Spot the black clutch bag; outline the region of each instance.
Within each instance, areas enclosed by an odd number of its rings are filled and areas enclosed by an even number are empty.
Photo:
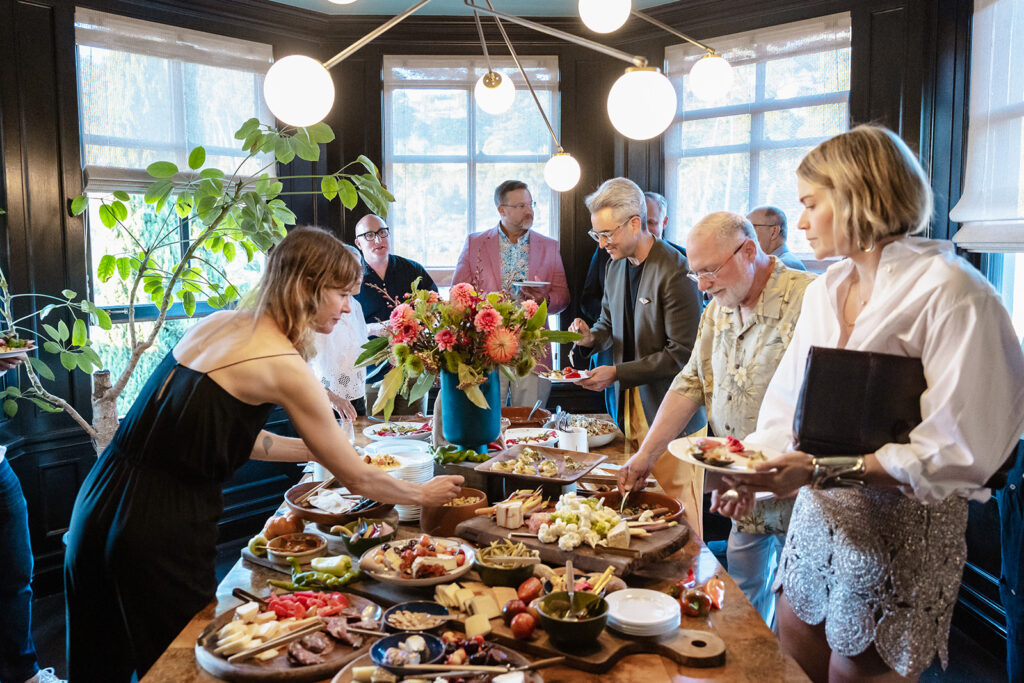
[[[804,379],[795,413],[793,426],[797,449],[815,456],[871,454],[887,443],[909,443],[909,433],[921,422],[920,397],[927,387],[921,359],[888,354],[818,347],[811,347],[807,360]]]

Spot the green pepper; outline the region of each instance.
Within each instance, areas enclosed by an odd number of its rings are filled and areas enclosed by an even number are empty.
[[[352,561],[350,557],[346,555],[338,555],[340,556],[314,558],[311,563],[312,569],[318,572],[322,572],[336,576],[343,576],[352,568]]]
[[[251,539],[248,544],[248,550],[255,556],[262,557],[267,554],[267,546],[268,542],[262,533]]]
[[[288,581],[274,580],[272,579],[267,582],[273,586],[287,590],[291,592],[295,592],[303,589],[292,582]]]

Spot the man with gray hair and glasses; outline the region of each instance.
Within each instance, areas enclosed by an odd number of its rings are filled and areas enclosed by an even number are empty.
[[[766,205],[754,209],[747,216],[756,233],[758,242],[765,253],[779,259],[789,268],[802,271],[806,270],[804,264],[787,248],[787,221],[785,213],[777,207]]]
[[[638,442],[642,440],[675,374],[684,366],[692,351],[701,309],[700,298],[695,284],[686,277],[687,261],[681,253],[652,235],[647,227],[647,208],[644,194],[636,184],[625,178],[615,178],[606,181],[586,199],[593,229],[588,233],[610,256],[600,315],[592,328],[581,318],[576,318],[568,328],[583,335],[577,345],[596,351],[611,348],[612,364],[595,367],[579,385],[597,392],[614,385],[618,422],[628,437]],[[703,428],[705,422],[702,413],[694,415],[687,433]]]
[[[707,409],[709,428],[716,437],[742,438],[755,430],[761,402],[769,383],[791,339],[807,285],[814,279],[812,274],[791,269],[762,251],[752,225],[739,214],[718,211],[705,217],[688,233],[687,246],[691,279],[712,298],[702,316],[694,351],[685,367],[673,380],[644,443],[620,471],[619,486],[623,492],[642,487],[654,467],[674,466],[680,475],[703,479],[702,471],[664,454],[668,444],[701,406]],[[770,499],[758,502],[750,515],[732,524],[727,553],[729,573],[767,623],[772,626],[775,600],[771,589],[794,501]],[[720,499],[713,491],[711,511],[728,510],[733,503]]]

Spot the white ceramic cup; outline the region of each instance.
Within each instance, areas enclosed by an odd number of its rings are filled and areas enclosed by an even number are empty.
[[[558,445],[559,449],[570,450],[580,452],[589,452],[587,432],[585,428],[577,427],[571,427],[566,431],[558,431],[559,436]]]

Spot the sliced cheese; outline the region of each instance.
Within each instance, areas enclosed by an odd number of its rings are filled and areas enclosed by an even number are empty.
[[[511,529],[517,529],[522,526],[524,522],[523,513],[523,505],[521,501],[516,501],[512,502],[501,502],[496,505],[496,522],[499,527]]]
[[[458,584],[438,584],[435,589],[435,601],[446,607],[454,609],[458,609],[458,602],[456,598],[456,593],[459,588]]]
[[[607,542],[609,547],[620,548],[628,548],[630,540],[630,530],[626,522],[621,521],[607,533]]]
[[[459,610],[468,613],[470,612],[470,604],[475,595],[471,589],[467,588],[461,588],[456,593],[456,600]]]
[[[509,587],[500,586],[491,588],[496,604],[503,606],[511,600],[518,599],[517,591],[513,588]]]
[[[223,645],[219,644],[214,651],[218,655],[228,656],[239,653],[260,643],[258,639],[254,642],[252,638],[246,636],[239,639],[233,639]]]
[[[272,611],[259,612],[254,619],[255,623],[259,624],[276,621],[277,617],[276,613]]]
[[[235,618],[247,623],[254,621],[259,611],[259,604],[255,602],[247,602],[235,609]]]
[[[457,568],[457,562],[454,556],[442,556],[432,557],[417,557],[413,562],[411,569],[413,579],[419,576],[421,568],[431,566],[440,566],[444,572],[448,572]]]
[[[261,661],[267,661],[276,657],[281,653],[276,649],[272,648],[264,651],[255,655],[254,658]]]
[[[468,640],[478,635],[484,636],[491,632],[491,628],[488,618],[482,614],[477,614],[468,618],[465,623],[465,635]]]
[[[474,615],[482,615],[489,619],[495,618],[501,616],[501,610],[497,605],[493,597],[489,596],[476,596],[471,601],[471,610]]]

